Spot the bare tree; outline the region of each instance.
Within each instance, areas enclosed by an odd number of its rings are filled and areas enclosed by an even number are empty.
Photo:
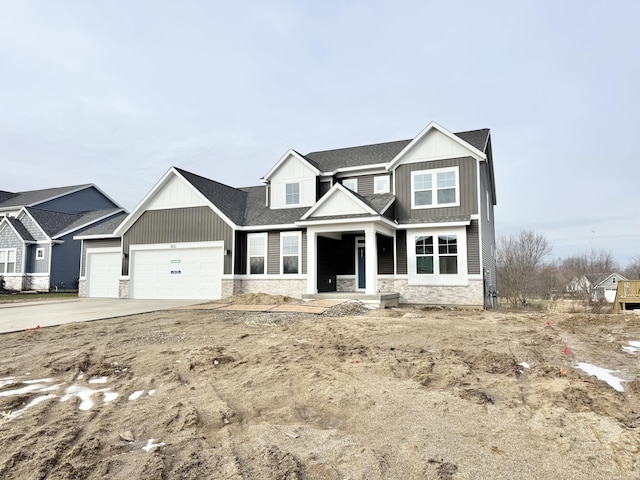
[[[500,294],[513,306],[520,305],[524,306],[534,293],[536,287],[538,274],[542,263],[542,259],[551,252],[551,246],[543,235],[527,230],[523,230],[518,233],[500,237],[497,243],[497,263],[499,287]]]
[[[632,258],[629,264],[624,268],[623,275],[630,280],[640,280],[640,255]]]

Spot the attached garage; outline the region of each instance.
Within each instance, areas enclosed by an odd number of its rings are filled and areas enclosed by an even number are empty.
[[[177,244],[131,245],[129,266],[130,280],[129,298],[151,299],[220,299],[222,290],[222,280],[224,261],[224,243],[219,241]]]
[[[87,249],[87,265],[86,267],[87,297],[118,298],[119,294],[119,281],[121,274],[122,265],[120,248],[99,248],[97,249]]]

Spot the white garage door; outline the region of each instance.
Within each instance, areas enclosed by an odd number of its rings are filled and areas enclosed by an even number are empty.
[[[118,251],[110,252],[95,252],[87,251],[87,267],[86,276],[88,297],[97,297],[118,298],[119,294],[119,280],[121,273],[121,254],[118,248]]]
[[[221,283],[223,271],[223,248],[218,246],[191,248],[187,246],[169,248],[163,245],[156,248],[145,246],[131,246],[130,279],[130,297],[142,299],[221,299]]]

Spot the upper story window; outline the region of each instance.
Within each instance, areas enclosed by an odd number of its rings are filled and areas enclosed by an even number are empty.
[[[296,274],[300,273],[301,236],[300,232],[283,232],[281,235],[281,272],[284,274]]]
[[[428,208],[459,205],[459,171],[458,167],[430,170],[416,171],[412,172],[411,176],[412,186],[412,208]]]
[[[36,258],[37,260],[41,260],[44,259],[44,248],[37,248],[36,251]]]
[[[296,205],[300,204],[300,184],[296,182],[297,183],[287,183],[286,186],[285,197],[285,201],[286,205]]]
[[[354,192],[358,192],[357,191],[358,184],[357,179],[353,178],[354,179],[345,179],[342,181],[342,185],[350,190]]]
[[[7,273],[15,273],[16,249],[0,249],[0,274]]]
[[[390,189],[389,176],[378,176],[374,178],[374,193],[377,194],[389,193]]]
[[[267,234],[249,234],[247,238],[248,242],[248,258],[249,274],[266,274],[266,269]]]

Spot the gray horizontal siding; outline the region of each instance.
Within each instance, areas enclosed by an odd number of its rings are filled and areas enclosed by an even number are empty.
[[[407,164],[401,165],[397,168],[395,176],[396,188],[395,193],[397,198],[395,211],[397,219],[400,221],[412,218],[425,219],[447,216],[469,215],[478,213],[477,196],[477,161],[471,157]],[[459,170],[460,205],[456,207],[426,208],[411,210],[411,194],[412,190],[411,179],[411,172],[416,171],[444,168],[458,166]]]
[[[477,220],[472,220],[470,225],[467,228],[467,254],[468,274],[481,274],[480,255],[479,229]]]
[[[208,207],[193,207],[187,208],[160,210],[150,210],[145,212],[123,236],[123,253],[129,254],[130,245],[154,244],[223,241],[225,249],[231,250],[233,246],[233,229]],[[224,274],[231,274],[232,260],[230,255],[225,255],[224,260]],[[128,257],[123,263],[123,274],[128,276]]]

